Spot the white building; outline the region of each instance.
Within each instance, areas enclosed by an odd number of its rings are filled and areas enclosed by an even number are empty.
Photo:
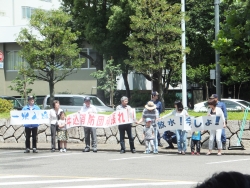
[[[20,61],[20,57],[18,54],[18,52],[21,48],[15,41],[21,29],[22,28],[26,27],[34,10],[38,8],[46,10],[57,9],[61,6],[60,0],[0,0],[0,67],[0,95],[16,96],[20,95],[18,93],[9,89],[8,86],[11,85],[11,81],[16,78],[18,71],[16,70],[16,66]],[[55,92],[69,92],[73,94],[77,94],[82,93],[90,94],[92,87],[96,87],[96,79],[89,75],[96,70],[94,66],[90,64],[89,59],[86,62],[78,72],[69,76],[63,81],[60,82],[55,85]],[[39,95],[45,95],[49,94],[49,87],[47,82],[37,80],[30,88],[33,89],[32,93],[34,93],[38,96]],[[86,44],[84,47],[83,51],[87,52],[89,55],[94,56],[94,53],[90,45]],[[3,60],[1,53],[4,57]]]

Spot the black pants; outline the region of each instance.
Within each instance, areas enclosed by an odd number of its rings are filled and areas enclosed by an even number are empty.
[[[97,141],[96,132],[96,128],[90,127],[84,127],[85,138],[86,148],[90,148],[90,136],[91,134],[91,139],[92,143],[91,141],[92,148],[97,148]]]
[[[125,124],[123,125],[119,125],[118,127],[120,134],[120,140],[121,150],[124,150],[124,152],[126,148],[125,147],[125,142],[124,140],[125,136],[125,132],[126,130],[129,140],[130,148],[131,152],[134,148],[135,150],[134,144],[134,140],[132,136],[132,125],[130,124]]]
[[[51,128],[50,126],[51,132],[51,149],[56,149],[56,125],[55,124],[51,124]]]
[[[200,153],[200,147],[201,143],[200,145],[200,140],[193,140],[192,138],[191,143],[191,152],[194,152],[195,150],[195,145],[196,147],[196,152]]]
[[[32,148],[37,148],[36,144],[37,142],[37,129],[38,129],[37,127],[31,128],[29,128],[25,127],[26,141],[25,140],[26,149],[30,149],[30,137],[32,133]]]

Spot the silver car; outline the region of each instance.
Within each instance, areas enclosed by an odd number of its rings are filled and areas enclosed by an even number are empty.
[[[61,108],[65,111],[71,112],[75,112],[79,111],[84,104],[84,98],[86,97],[90,97],[91,101],[91,104],[95,106],[98,112],[111,112],[115,111],[111,108],[105,105],[99,98],[95,96],[83,95],[64,94],[55,94],[54,97],[54,99],[59,101],[60,103],[60,108]],[[43,102],[43,109],[49,109],[50,107],[50,95],[46,95]]]

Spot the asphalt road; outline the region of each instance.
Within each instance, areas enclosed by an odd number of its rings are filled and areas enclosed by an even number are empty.
[[[7,187],[11,188],[22,187],[70,187],[74,188],[78,187],[85,188],[92,187],[90,188],[133,187],[143,188],[148,187],[160,187],[189,188],[194,187],[197,183],[202,181],[216,172],[227,171],[235,171],[250,174],[250,156],[231,155],[217,156],[216,155],[208,156],[203,155],[199,156],[168,154],[157,154],[159,155],[138,153],[134,154],[130,153],[121,154],[117,152],[111,152],[85,153],[78,151],[69,151],[65,153],[57,152],[53,153],[43,150],[36,154],[31,153],[27,154],[23,153],[23,150],[2,150],[0,152],[0,188]]]

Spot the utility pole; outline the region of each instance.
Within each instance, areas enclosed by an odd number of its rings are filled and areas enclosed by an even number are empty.
[[[219,101],[221,98],[221,87],[220,78],[220,74],[221,70],[220,72],[219,58],[219,54],[217,50],[215,50],[215,55],[216,71],[216,93],[218,96]],[[216,42],[218,40],[219,26],[219,8],[220,0],[214,0],[215,14],[215,38]]]
[[[181,36],[182,52],[183,57],[182,68],[182,103],[184,108],[188,107],[187,106],[187,88],[186,71],[186,58],[185,51],[186,47],[185,38],[185,0],[181,0],[181,13],[183,14],[181,22],[182,35]]]

